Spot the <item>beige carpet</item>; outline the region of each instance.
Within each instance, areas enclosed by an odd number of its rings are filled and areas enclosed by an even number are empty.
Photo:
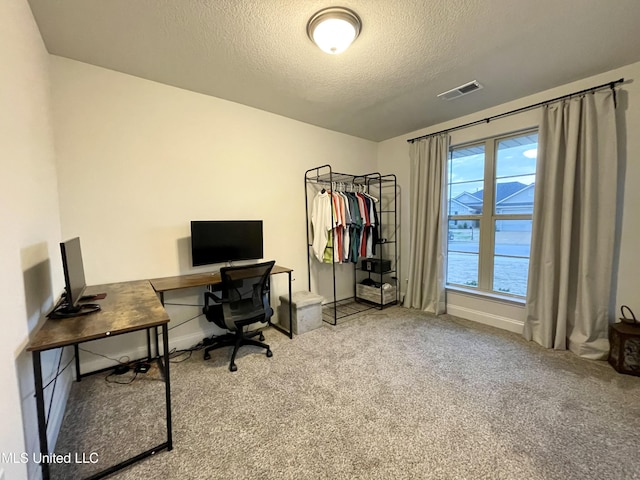
[[[265,333],[275,355],[268,359],[260,349],[244,348],[237,359],[238,372],[230,373],[227,350],[213,351],[211,361],[203,362],[201,352],[195,352],[190,360],[171,366],[174,447],[112,476],[118,479],[597,479],[640,479],[640,378],[617,374],[607,363],[583,360],[569,353],[548,351],[513,334],[446,316],[438,318],[394,306],[383,311],[371,311],[335,327],[328,325],[290,340],[273,329]],[[130,385],[107,384],[102,376],[89,377],[73,387],[56,452],[98,453],[98,465],[54,465],[54,478],[77,479],[164,441],[163,385],[153,370]]]

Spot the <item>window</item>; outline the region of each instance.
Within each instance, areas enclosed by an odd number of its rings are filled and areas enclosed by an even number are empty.
[[[535,131],[513,136],[492,138],[480,143],[451,148],[448,163],[448,239],[447,284],[470,288],[486,292],[518,296],[526,296],[530,250],[538,136]]]

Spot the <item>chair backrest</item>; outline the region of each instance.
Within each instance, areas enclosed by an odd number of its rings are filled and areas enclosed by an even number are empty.
[[[270,273],[276,261],[270,261],[257,264],[242,266],[221,268],[222,291],[224,322],[229,330],[236,330],[239,325],[246,325],[260,321],[267,322],[273,314],[273,310],[270,306],[268,297]]]

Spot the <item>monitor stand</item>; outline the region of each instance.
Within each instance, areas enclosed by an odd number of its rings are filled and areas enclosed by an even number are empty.
[[[101,308],[99,304],[91,303],[84,304],[80,304],[75,307],[70,308],[66,307],[59,308],[51,312],[48,318],[57,319],[68,318],[82,316],[90,314],[99,311]]]
[[[84,295],[79,298],[80,303],[81,302],[100,300],[106,298],[106,293],[99,293],[97,294]],[[77,304],[79,305],[79,306],[84,304],[81,303]]]

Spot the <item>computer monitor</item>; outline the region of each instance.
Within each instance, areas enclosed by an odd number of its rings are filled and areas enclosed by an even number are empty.
[[[191,221],[192,266],[222,263],[238,260],[246,260],[261,259],[263,255],[263,225],[262,220],[226,220],[222,221]]]
[[[59,244],[60,245],[65,282],[65,305],[62,310],[66,313],[80,312],[81,308],[78,303],[86,287],[85,277],[80,242],[80,238],[76,237]]]

